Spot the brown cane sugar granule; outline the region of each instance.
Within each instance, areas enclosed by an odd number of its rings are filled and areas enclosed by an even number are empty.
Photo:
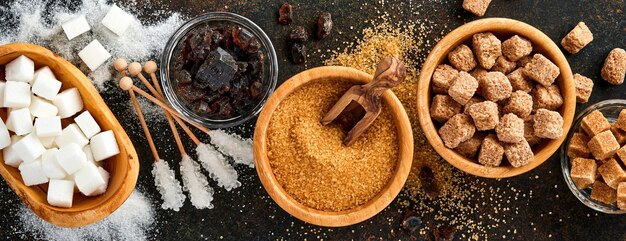
[[[268,127],[268,157],[275,176],[286,192],[299,202],[314,209],[329,211],[343,211],[362,205],[377,195],[388,182],[393,174],[399,154],[398,134],[390,111],[387,105],[383,105],[382,112],[371,126],[349,148],[341,144],[345,135],[342,129],[336,125],[323,126],[319,120],[332,106],[354,83],[338,80],[327,80],[304,85],[296,90],[282,101],[274,113]]]

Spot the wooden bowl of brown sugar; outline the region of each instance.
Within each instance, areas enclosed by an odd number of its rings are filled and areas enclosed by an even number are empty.
[[[373,76],[355,69],[344,67],[329,66],[307,70],[292,77],[280,86],[270,98],[259,115],[254,134],[254,156],[257,172],[264,187],[273,200],[288,213],[303,221],[320,226],[335,227],[351,225],[361,222],[377,214],[390,204],[401,190],[408,176],[412,164],[413,148],[412,131],[408,117],[400,102],[392,92],[388,91],[383,94],[382,112],[373,124],[349,148],[341,144],[346,133],[337,125],[322,126],[320,122],[321,118],[350,86],[370,82]]]
[[[418,88],[418,111],[420,124],[429,142],[444,159],[457,168],[473,175],[490,178],[504,178],[519,175],[534,169],[552,156],[557,150],[566,137],[572,123],[576,105],[576,92],[572,73],[569,64],[558,46],[547,36],[539,30],[530,25],[516,20],[503,18],[487,18],[465,24],[449,33],[432,49],[423,66],[420,74]],[[553,139],[544,139],[531,147],[533,157],[525,159],[527,163],[515,167],[506,160],[502,160],[500,165],[489,166],[480,164],[476,153],[474,158],[467,158],[472,155],[463,155],[453,149],[448,148],[437,131],[443,125],[434,121],[430,110],[435,91],[432,78],[437,67],[441,64],[451,64],[448,60],[448,54],[463,44],[472,47],[472,39],[474,35],[488,32],[492,33],[501,41],[505,41],[516,35],[526,39],[532,44],[532,54],[526,56],[533,56],[533,54],[541,54],[559,68],[559,74],[551,86],[557,86],[562,98],[562,105],[553,109],[563,118],[562,135]],[[519,61],[513,69],[528,66],[524,63]],[[538,86],[539,82],[532,82],[532,86]],[[494,67],[491,71],[497,71]],[[504,99],[499,102],[508,100]]]

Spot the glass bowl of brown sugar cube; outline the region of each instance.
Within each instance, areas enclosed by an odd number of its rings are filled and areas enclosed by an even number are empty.
[[[565,143],[562,147],[561,159],[562,169],[565,181],[572,192],[583,204],[597,211],[612,214],[626,214],[626,100],[607,100],[595,104],[587,108],[578,115],[574,123]]]

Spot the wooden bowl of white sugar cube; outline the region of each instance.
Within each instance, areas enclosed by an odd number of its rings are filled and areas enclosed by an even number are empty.
[[[120,207],[133,191],[138,177],[139,165],[136,152],[129,138],[92,83],[82,72],[70,63],[52,52],[40,46],[29,44],[15,43],[0,46],[0,80],[5,80],[0,83],[0,116],[3,120],[0,124],[0,147],[3,153],[0,165],[0,174],[26,205],[40,217],[53,224],[66,227],[79,227],[99,221]]]

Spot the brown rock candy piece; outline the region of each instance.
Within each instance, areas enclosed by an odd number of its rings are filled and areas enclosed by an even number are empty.
[[[296,26],[291,29],[291,30],[288,37],[289,41],[293,43],[301,43],[301,44],[307,41],[308,39],[308,35],[306,29],[302,26]]]
[[[509,60],[514,62],[525,56],[527,56],[531,53],[533,48],[532,44],[529,40],[518,35],[515,35],[510,38],[506,40],[502,43],[502,51],[504,56]]]
[[[508,79],[503,73],[499,72],[488,72],[478,79],[481,90],[482,96],[486,99],[495,102],[509,98],[512,92],[512,87]]]
[[[535,135],[541,138],[553,139],[557,139],[563,136],[563,118],[558,112],[545,109],[539,109],[534,116],[534,124],[533,126]]]
[[[529,93],[531,92],[534,86],[534,82],[523,74],[522,72],[522,68],[518,68],[507,75],[507,77],[510,82],[514,92],[519,90],[522,91]]]
[[[536,85],[531,93],[533,100],[533,109],[537,110],[542,108],[550,110],[557,110],[562,106],[563,102],[563,98],[560,91],[559,87],[556,85],[551,85],[547,87],[540,85]]]
[[[478,16],[483,16],[487,9],[491,1],[492,0],[464,0],[462,6],[464,9]]]
[[[498,138],[500,141],[508,143],[518,143],[523,141],[526,142],[524,136],[524,120],[516,116],[515,114],[510,113],[504,115],[500,120],[495,130]]]
[[[597,201],[610,205],[616,202],[616,198],[617,194],[616,190],[612,188],[603,182],[601,181],[595,181],[592,187],[590,198]]]
[[[457,114],[451,118],[440,128],[438,132],[440,136],[446,147],[453,149],[457,147],[461,143],[468,140],[473,136],[475,132],[475,128],[470,116],[463,114]]]
[[[448,90],[448,94],[456,101],[461,105],[465,105],[472,97],[476,91],[479,85],[477,80],[468,73],[464,71],[460,71],[457,77],[452,84]]]
[[[476,95],[471,98],[470,99],[463,107],[463,109],[462,113],[470,115],[469,114],[469,108],[474,104],[479,103],[485,101],[485,99],[480,96]]]
[[[498,105],[491,101],[485,101],[478,103],[474,104],[468,108],[468,113],[472,118],[476,127],[480,131],[491,130],[495,128],[499,123],[499,114]]]
[[[316,35],[317,39],[323,39],[330,35],[331,32],[333,27],[332,15],[328,12],[322,12],[319,16],[317,21],[316,28],[317,33]]]
[[[495,63],[493,67],[492,66],[492,71],[496,71],[504,73],[505,75],[508,74],[514,70],[517,66],[516,62],[513,62],[508,60],[503,56],[501,56],[497,58]]]
[[[433,99],[431,105],[430,112],[431,118],[441,123],[445,123],[447,121],[453,116],[461,112],[461,105],[449,96],[447,95],[436,95]]]
[[[586,103],[591,95],[594,84],[592,80],[589,78],[584,76],[577,73],[577,74],[574,75],[574,80],[576,91],[576,99],[578,103]]]
[[[472,38],[472,46],[475,53],[478,61],[481,66],[486,69],[491,69],[494,65],[498,57],[502,55],[501,46],[501,42],[494,34],[489,32],[474,34]]]
[[[609,122],[600,111],[594,110],[582,119],[580,126],[585,131],[588,136],[592,137],[596,135],[601,132],[611,129],[611,125]]]
[[[448,54],[448,59],[452,66],[459,70],[463,71],[468,72],[475,68],[477,64],[476,60],[472,51],[467,45],[461,44]]]
[[[580,22],[562,39],[561,44],[563,48],[572,54],[576,54],[583,48],[593,40],[593,34],[589,29],[584,22]]]
[[[615,158],[610,158],[610,159],[600,166],[599,166],[597,171],[602,177],[606,184],[612,188],[616,189],[618,184],[622,182],[626,181],[626,171],[624,171],[618,162]]]
[[[620,148],[619,144],[609,129],[605,131],[600,133],[591,138],[587,145],[594,157],[597,159],[603,160],[609,158],[614,155],[616,151]]]
[[[622,109],[619,114],[618,118],[613,125],[615,127],[621,130],[622,130],[626,131],[626,109]]]
[[[284,3],[283,3],[279,9],[279,20],[278,18],[279,23],[283,25],[287,25],[291,23],[293,21],[292,16],[292,11],[293,11],[292,7],[293,6],[286,2]]]
[[[596,179],[597,164],[594,159],[578,158],[574,158],[571,163],[570,175],[577,188],[582,189],[586,188],[590,186],[594,183]]]
[[[585,158],[589,158],[591,157],[591,153],[588,147],[587,146],[588,141],[589,143],[589,139],[586,135],[579,132],[577,132],[572,135],[572,137],[569,142],[568,151],[567,153],[568,157],[573,158],[579,158],[577,157]]]
[[[510,164],[514,167],[520,167],[526,165],[534,159],[534,155],[530,146],[525,140],[515,143],[505,144],[504,148],[505,150],[505,154]]]
[[[478,160],[479,163],[486,166],[492,166],[490,167],[500,166],[503,158],[504,152],[504,148],[501,142],[497,138],[493,133],[485,137],[480,148]]]
[[[302,64],[306,63],[307,60],[306,47],[304,44],[298,43],[293,43],[291,49],[292,60],[294,64]]]
[[[533,118],[534,116],[530,115],[528,118],[524,123],[524,136],[525,140],[529,143],[530,146],[533,146],[539,143],[542,139],[534,134],[534,126],[533,128],[534,123]]]
[[[618,208],[622,210],[626,210],[626,182],[621,182],[623,183],[618,184],[617,193],[616,195],[617,203]]]
[[[455,68],[449,65],[445,64],[440,64],[442,65],[437,66],[433,74],[432,79],[432,84],[433,91],[437,94],[447,94],[450,86],[457,77],[459,73]]]
[[[626,71],[626,50],[619,48],[615,48],[610,52],[605,60],[603,67],[601,71],[601,75],[604,80],[613,85],[619,85],[623,83]]]
[[[470,139],[459,144],[454,150],[458,152],[460,154],[468,158],[473,159],[478,151],[482,143],[485,136],[483,133],[479,132],[475,132],[475,134]]]
[[[525,66],[523,70],[523,74],[541,84],[546,87],[552,85],[560,73],[560,69],[552,62],[544,56],[540,54],[535,54],[530,62]]]
[[[506,104],[503,109],[505,113],[512,113],[523,119],[530,115],[532,111],[533,107],[533,101],[531,96],[527,93],[523,91],[519,90],[512,93]]]

